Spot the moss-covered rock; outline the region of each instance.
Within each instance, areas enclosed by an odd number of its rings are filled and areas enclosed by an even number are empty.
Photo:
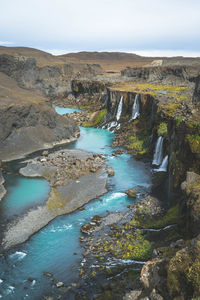
[[[176,206],[170,208],[166,213],[166,214],[159,216],[154,216],[148,215],[143,209],[140,213],[138,210],[133,219],[132,218],[131,224],[143,229],[148,228],[158,229],[161,228],[165,227],[169,225],[177,224],[179,222],[178,209],[178,205],[174,205]]]
[[[182,296],[182,299],[191,299],[200,296],[200,235],[194,240],[192,240],[190,244],[186,247],[177,252],[175,256],[169,261],[167,276],[167,284],[170,295],[174,297]]]
[[[200,135],[193,135],[187,134],[186,137],[187,142],[188,142],[192,153],[200,154]]]
[[[107,112],[107,110],[105,109],[103,110],[101,110],[92,114],[91,117],[87,123],[86,122],[82,123],[82,126],[87,127],[96,127],[104,122],[104,117],[106,116]]]
[[[163,136],[163,137],[167,136],[167,131],[168,133],[167,127],[167,123],[165,122],[163,122],[159,124],[158,129],[158,136]]]
[[[192,235],[193,234],[199,233],[200,229],[200,175],[197,174],[193,172],[188,172],[187,175],[186,181],[182,183],[181,188],[182,186],[182,189],[185,193],[187,212],[187,217],[186,219],[187,223],[187,227]]]

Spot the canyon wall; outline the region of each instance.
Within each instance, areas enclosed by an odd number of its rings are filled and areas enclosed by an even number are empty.
[[[152,95],[147,92],[140,94],[140,117],[135,120],[131,120],[133,106],[137,92],[121,91],[112,87],[108,84],[94,81],[78,81],[74,80],[72,84],[72,91],[77,98],[83,95],[90,100],[91,95],[97,100],[101,94],[101,107],[107,109],[107,114],[104,119],[104,122],[100,125],[104,126],[110,122],[116,122],[116,117],[117,111],[121,97],[123,96],[123,103],[122,110],[119,122],[122,127],[116,131],[116,137],[117,143],[114,145],[126,146],[129,152],[139,158],[144,158],[153,161],[153,156],[157,140],[159,136],[163,136],[164,140],[163,145],[163,157],[168,156],[168,165],[167,172],[155,172],[154,187],[155,192],[165,195],[165,201],[168,201],[168,205],[174,205],[177,195],[181,193],[180,185],[186,178],[187,171],[192,170],[198,173],[200,169],[200,146],[198,140],[200,132],[200,127],[199,122],[195,121],[194,107],[188,106],[187,101],[179,102],[176,99],[170,98],[166,95]],[[128,138],[122,138],[126,134]],[[137,135],[137,140],[133,141]],[[190,118],[186,118],[189,114]]]
[[[42,65],[38,64],[35,58],[20,56],[5,54],[0,54],[0,71],[9,76],[17,81],[18,85],[22,88],[35,90],[40,91],[45,95],[50,96],[66,96],[71,90],[71,79],[81,76],[91,77],[102,73],[102,70],[100,66],[96,64],[91,65],[87,64],[77,64],[69,63],[67,64],[62,62],[58,63],[53,63],[51,62],[47,65]]]
[[[72,120],[60,116],[56,113],[47,100],[47,99],[31,91],[20,88],[15,80],[0,72],[0,91],[1,89],[0,98],[0,160],[7,160],[16,159],[40,149],[50,148],[57,144],[61,144],[69,142],[76,139],[79,133],[79,128]]]
[[[170,65],[172,66],[166,66],[138,67],[132,68],[128,67],[125,69],[121,71],[121,75],[124,76],[128,77],[132,80],[136,80],[136,81],[140,80],[148,82],[160,82],[163,84],[174,84],[187,83],[194,82],[200,71],[200,66],[199,66]]]

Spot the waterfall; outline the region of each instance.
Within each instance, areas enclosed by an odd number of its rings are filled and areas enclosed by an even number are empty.
[[[117,126],[119,124],[117,122],[113,121],[112,123],[111,121],[108,125],[107,129],[110,130],[112,128]]]
[[[139,94],[136,94],[132,109],[132,113],[131,120],[135,120],[135,119],[139,118],[140,114],[139,112],[140,108],[139,98]]]
[[[163,138],[164,137],[160,136],[157,141],[155,150],[152,164],[155,165],[159,166],[161,164],[163,157]]]
[[[119,103],[117,112],[116,117],[116,118],[118,122],[121,116],[123,104],[123,97],[122,95]]]
[[[168,155],[166,155],[163,160],[161,166],[160,165],[159,169],[155,169],[154,171],[159,172],[167,172],[168,160]]]
[[[121,126],[121,124],[119,123],[116,128],[116,130],[119,130]]]

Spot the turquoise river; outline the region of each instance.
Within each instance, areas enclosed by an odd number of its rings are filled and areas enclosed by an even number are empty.
[[[52,284],[51,279],[43,275],[44,272],[50,272],[57,281],[63,281],[66,286],[73,282],[76,282],[81,267],[82,251],[79,239],[81,234],[80,228],[84,223],[89,222],[94,215],[106,216],[109,212],[120,211],[125,211],[128,205],[133,203],[132,199],[128,198],[124,191],[130,188],[136,188],[139,192],[138,200],[141,193],[149,191],[151,184],[151,178],[150,167],[142,162],[137,161],[130,155],[126,153],[118,156],[113,156],[112,153],[114,149],[110,147],[115,134],[103,129],[87,128],[80,127],[81,134],[79,140],[65,148],[80,149],[95,153],[99,153],[105,156],[107,160],[107,164],[113,168],[115,172],[115,176],[109,178],[107,185],[108,193],[101,197],[92,201],[84,207],[84,210],[79,210],[70,214],[58,217],[44,228],[34,235],[26,242],[13,248],[6,253],[0,255],[0,298],[5,299],[43,299],[44,295],[54,295],[58,294],[58,290],[56,286]],[[21,162],[9,164],[9,172],[5,175],[7,194],[0,203],[0,224],[2,232],[7,221],[13,218],[18,218],[27,212],[31,208],[43,203],[47,200],[50,189],[48,182],[41,179],[31,179],[20,176],[17,172]],[[73,109],[61,108],[55,107],[56,111],[61,114],[73,112]]]

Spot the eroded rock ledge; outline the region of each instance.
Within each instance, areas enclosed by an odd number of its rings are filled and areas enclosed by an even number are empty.
[[[17,244],[24,242],[32,235],[48,224],[52,220],[59,215],[66,214],[76,210],[93,199],[107,192],[106,187],[107,175],[106,170],[105,159],[97,154],[92,154],[79,150],[61,150],[48,155],[47,151],[43,152],[44,155],[28,162],[26,167],[21,169],[20,173],[28,177],[42,177],[50,181],[51,190],[48,201],[46,202],[44,206],[39,206],[35,209],[30,210],[23,218],[8,224],[4,234],[3,244],[3,248],[7,249]]]

